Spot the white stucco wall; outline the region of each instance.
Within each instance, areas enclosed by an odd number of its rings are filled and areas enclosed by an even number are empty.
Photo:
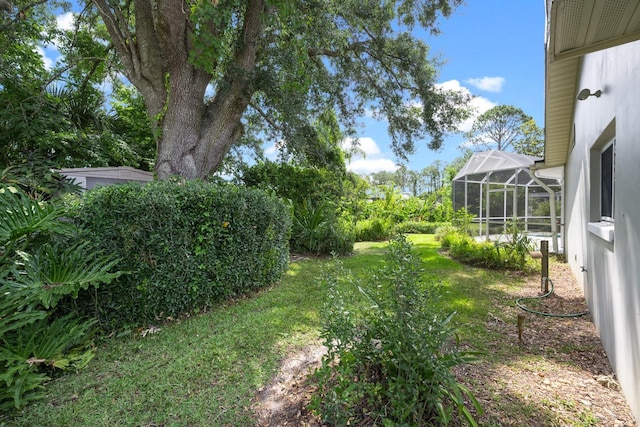
[[[601,98],[591,97],[583,101],[575,101],[575,145],[570,153],[565,172],[565,195],[566,231],[565,252],[574,274],[582,285],[592,314],[609,358],[636,419],[640,420],[640,42],[635,42],[587,55],[583,58],[577,93],[585,87],[594,92],[599,89],[603,92]],[[599,220],[599,177],[594,173],[597,168],[592,159],[599,161],[599,155],[592,150],[615,135],[615,221],[613,242],[608,242],[588,231],[588,223]]]

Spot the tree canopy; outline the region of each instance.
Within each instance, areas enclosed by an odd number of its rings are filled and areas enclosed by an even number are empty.
[[[136,128],[147,128],[147,135],[151,136],[143,102],[139,102],[137,108],[142,108],[142,119],[128,120],[126,108],[117,109],[120,100],[135,108],[136,95],[127,93],[122,83],[108,95],[103,89],[117,72],[110,58],[110,47],[92,35],[101,31],[97,21],[85,21],[73,31],[67,31],[58,27],[53,13],[58,4],[39,1],[32,3],[18,0],[0,9],[0,100],[0,169],[31,165],[35,168],[98,166],[133,166],[148,170],[153,164],[155,145],[153,138],[142,138],[142,134],[133,132]],[[57,63],[44,63],[44,48],[54,46],[61,56]],[[107,95],[115,106],[115,112],[108,111],[106,107]]]
[[[538,151],[538,145],[542,145],[539,141],[541,132],[533,119],[519,108],[508,105],[499,105],[488,110],[476,118],[470,130],[465,135],[468,143],[464,145],[474,151],[498,150],[505,151],[516,151],[526,155]]]
[[[521,137],[513,143],[514,150],[519,153],[533,156],[544,157],[544,130],[538,127],[534,119],[530,118],[520,126]]]
[[[286,144],[288,150],[303,152],[310,139],[321,137],[318,132],[307,132],[325,111],[335,111],[345,135],[353,136],[358,117],[368,113],[387,121],[395,152],[401,157],[414,151],[416,142],[426,139],[429,148],[438,149],[446,132],[455,130],[455,125],[466,116],[466,98],[459,93],[445,91],[437,86],[438,61],[430,58],[428,45],[413,34],[419,27],[437,35],[437,18],[449,15],[463,0],[192,0],[188,1],[170,0],[149,1],[93,0],[76,17],[74,31],[56,37],[66,36],[63,48],[64,68],[56,77],[88,87],[98,88],[109,72],[121,72],[139,91],[143,99],[157,152],[155,168],[160,179],[176,174],[189,178],[203,178],[220,168],[225,154],[240,143],[266,137]],[[6,21],[21,25],[31,19],[44,22],[25,1],[17,0],[9,9]]]

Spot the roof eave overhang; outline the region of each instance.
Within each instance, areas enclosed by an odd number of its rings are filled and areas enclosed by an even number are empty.
[[[549,167],[557,166],[566,163],[569,149],[569,143],[572,138],[572,127],[577,87],[577,79],[580,62],[579,58],[574,58],[563,61],[547,63],[545,89],[545,138],[544,163]]]
[[[579,73],[582,57],[587,54],[629,42],[640,40],[640,2],[630,1],[624,3],[614,0],[547,0],[546,68],[545,89],[545,157],[544,164],[548,167],[560,166],[566,163],[573,139],[573,118],[578,88]],[[609,13],[616,8],[619,13]],[[620,11],[621,4],[625,9]]]

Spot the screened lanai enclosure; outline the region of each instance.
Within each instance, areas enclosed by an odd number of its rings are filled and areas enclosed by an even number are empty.
[[[453,206],[456,211],[463,208],[474,217],[473,222],[477,224],[478,235],[485,236],[489,240],[496,240],[507,235],[509,226],[515,223],[520,231],[526,233],[534,242],[542,239],[549,240],[553,251],[558,253],[563,251],[560,247],[563,219],[562,204],[563,189],[561,168],[537,169],[536,164],[541,158],[495,150],[474,153],[455,177],[453,183]]]

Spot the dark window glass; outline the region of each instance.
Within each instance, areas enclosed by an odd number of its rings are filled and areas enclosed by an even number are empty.
[[[610,144],[606,149],[602,151],[601,158],[601,217],[607,219],[613,219],[614,215],[613,208],[614,192],[613,194],[614,187],[613,183],[614,161],[614,144]]]

